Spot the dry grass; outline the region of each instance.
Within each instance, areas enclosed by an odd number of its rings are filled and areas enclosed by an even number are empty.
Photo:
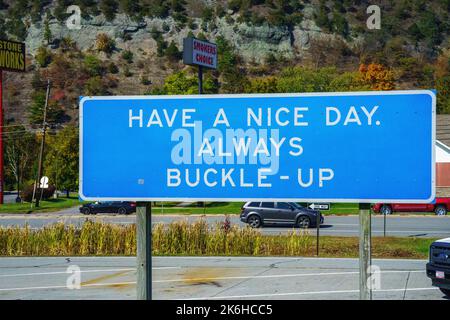
[[[228,222],[218,223],[214,227],[209,226],[203,218],[193,223],[185,221],[179,221],[164,225],[159,223],[153,227],[152,250],[154,255],[219,256],[314,256],[316,251],[316,238],[302,230],[293,230],[287,234],[272,236],[262,235],[260,231],[246,227],[231,226]],[[116,225],[90,221],[86,221],[81,227],[77,227],[60,223],[48,226],[42,229],[33,230],[28,227],[22,228],[0,227],[0,256],[58,256],[125,255],[130,256],[136,254],[136,234],[134,225]],[[384,258],[427,258],[428,248],[433,239],[405,238],[385,238],[375,237],[372,242],[373,257]],[[324,257],[357,257],[359,245],[357,237],[336,237],[322,236],[320,240],[320,254]]]

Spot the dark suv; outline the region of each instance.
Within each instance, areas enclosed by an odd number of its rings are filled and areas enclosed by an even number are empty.
[[[269,224],[274,224],[293,225],[302,228],[316,227],[317,215],[320,215],[320,223],[322,224],[324,220],[320,212],[316,210],[312,210],[301,206],[294,202],[246,202],[241,210],[240,220],[245,223],[248,223],[251,227],[256,228]]]
[[[448,297],[450,297],[450,238],[438,240],[432,243],[430,247],[429,258],[429,262],[426,266],[427,275],[432,281],[432,285],[440,288],[441,291]]]
[[[105,202],[95,202],[82,205],[79,209],[81,213],[88,215],[88,214],[105,213],[109,213],[130,214],[136,211],[136,203],[132,202],[124,202],[109,201]]]

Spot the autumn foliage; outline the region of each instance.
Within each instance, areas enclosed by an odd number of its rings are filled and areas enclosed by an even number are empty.
[[[380,64],[376,64],[372,63],[367,65],[361,64],[359,68],[359,71],[362,77],[363,81],[370,85],[373,90],[392,90],[395,88],[394,79],[394,75],[392,71]]]

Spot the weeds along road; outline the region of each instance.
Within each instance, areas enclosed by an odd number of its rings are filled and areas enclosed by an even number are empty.
[[[153,257],[153,299],[254,299],[262,300],[285,299],[318,299],[322,300],[359,298],[358,284],[359,278],[358,259],[313,258],[229,257]],[[0,299],[136,299],[136,257],[54,257],[28,258],[0,258]],[[394,260],[374,259],[372,264],[379,268],[379,276],[377,283],[377,289],[373,291],[373,299],[406,300],[422,299],[441,300],[445,299],[439,289],[431,286],[431,281],[425,276],[425,260]],[[80,289],[68,289],[66,283],[72,273],[67,273],[68,268],[79,271]]]
[[[74,212],[74,209],[68,209],[57,213],[23,214],[4,214],[0,215],[0,226],[24,226],[27,224],[32,228],[41,228],[49,224],[60,222],[67,224],[81,225],[86,219],[101,221],[108,223],[123,224],[131,224],[135,223],[135,215],[128,215],[130,216],[109,214],[85,216],[81,214]],[[386,217],[386,224],[387,236],[412,237],[445,238],[450,236],[450,216],[394,216]],[[358,236],[359,232],[358,226],[359,220],[357,215],[352,216],[325,216],[325,223],[320,227],[320,235],[341,236]],[[186,219],[189,221],[194,221],[201,218],[197,215],[186,216],[188,215],[161,215],[155,214],[152,218],[152,223],[169,223],[173,221]],[[373,236],[383,236],[384,224],[382,215],[372,215],[372,232]],[[278,227],[268,226],[261,229],[264,234],[274,234],[287,233],[291,231],[293,227]],[[225,216],[221,215],[208,215],[205,218],[210,225],[224,221]],[[232,224],[244,225],[237,216],[230,216]],[[315,229],[310,229],[311,233],[315,234]]]

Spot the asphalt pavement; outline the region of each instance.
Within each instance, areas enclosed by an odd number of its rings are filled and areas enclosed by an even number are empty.
[[[358,266],[358,259],[261,257],[153,257],[153,299],[255,299],[262,300],[285,299],[317,299],[321,300],[342,299],[359,299],[358,284],[359,275]],[[136,299],[136,280],[135,257],[42,257],[28,258],[0,258],[0,299]],[[431,286],[431,281],[425,276],[425,260],[392,260],[374,259],[373,264],[377,269],[374,281],[373,299],[398,300],[409,300],[420,299],[441,300],[446,299],[438,289]]]
[[[59,222],[69,224],[80,225],[88,219],[110,223],[123,224],[130,224],[135,223],[136,218],[134,214],[129,216],[113,214],[94,215],[86,216],[75,212],[76,209],[72,208],[55,213],[23,214],[4,214],[0,215],[0,226],[23,226],[27,224],[32,228],[41,228],[47,225]],[[450,216],[433,216],[394,215],[386,217],[386,236],[411,237],[444,238],[450,236]],[[320,235],[347,236],[358,236],[359,232],[359,219],[357,215],[351,216],[325,216],[325,221],[320,230]],[[173,221],[185,219],[192,222],[201,218],[199,215],[164,215],[156,214],[152,216],[152,223],[169,223]],[[384,236],[384,220],[382,215],[372,215],[372,236]],[[279,227],[267,226],[261,229],[262,233],[267,234],[281,234],[290,232],[293,227]],[[225,215],[209,215],[204,217],[210,225],[224,221]],[[230,216],[231,224],[245,225],[240,221],[238,216]],[[310,233],[316,233],[315,229],[310,229]]]

